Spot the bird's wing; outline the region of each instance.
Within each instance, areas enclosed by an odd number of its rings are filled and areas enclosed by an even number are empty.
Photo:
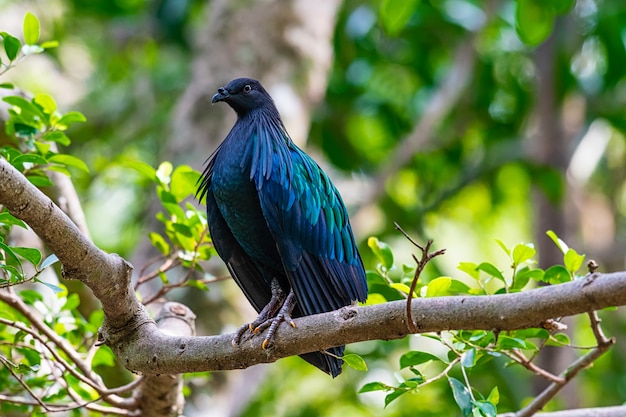
[[[356,247],[346,209],[338,192],[327,176],[315,162],[288,139],[283,142],[275,139],[271,142],[263,141],[266,145],[273,147],[272,152],[263,152],[257,165],[263,169],[252,170],[251,174],[256,183],[263,214],[274,237],[290,282],[304,314],[313,314],[337,309],[356,300],[364,301],[368,292],[361,259]],[[273,136],[277,134],[285,134],[274,129]],[[269,154],[272,160],[268,163]]]
[[[211,188],[212,168],[214,158],[210,159],[201,179],[201,183],[198,191],[201,199],[205,197],[209,230],[214,247],[226,265],[233,278],[249,301],[259,313],[271,298],[270,286],[265,281],[261,270],[243,249],[232,234],[219,210]]]

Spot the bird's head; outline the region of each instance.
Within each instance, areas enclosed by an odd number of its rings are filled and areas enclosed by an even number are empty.
[[[233,108],[240,117],[245,115],[251,111],[269,105],[273,106],[273,102],[271,98],[259,81],[248,78],[239,78],[231,81],[225,86],[218,88],[218,92],[212,97],[212,103],[222,102],[226,102],[229,106]]]

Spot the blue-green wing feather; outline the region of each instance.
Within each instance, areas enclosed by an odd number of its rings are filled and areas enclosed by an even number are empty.
[[[293,144],[284,131],[279,126],[270,126],[257,132],[258,161],[252,163],[251,178],[255,182],[262,210],[276,243],[289,280],[304,314],[312,314],[334,310],[349,304],[354,300],[364,301],[367,295],[367,288],[362,262],[357,250],[345,206],[338,192],[327,176],[311,158]]]

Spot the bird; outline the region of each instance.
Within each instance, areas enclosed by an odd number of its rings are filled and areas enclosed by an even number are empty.
[[[241,327],[235,335],[233,345],[239,344],[242,337],[248,331],[255,333],[268,329],[261,348],[270,346],[280,323],[284,321],[295,327],[293,318],[333,311],[352,304],[367,301],[366,275],[342,197],[327,175],[314,160],[291,140],[273,100],[258,80],[238,77],[219,89],[212,97],[211,103],[225,102],[235,111],[237,118],[230,132],[208,159],[199,181],[198,196],[206,205],[208,228],[215,250],[246,297],[259,314],[256,320]],[[344,345],[299,356],[334,378],[342,372]]]

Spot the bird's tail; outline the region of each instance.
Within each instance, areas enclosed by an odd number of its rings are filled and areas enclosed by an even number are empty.
[[[322,352],[313,352],[300,355],[301,359],[302,358],[319,369],[331,375],[333,378],[339,375],[342,371],[343,360],[338,358],[343,357],[344,350],[344,346],[341,346],[332,348],[326,350],[337,357],[332,356]]]

